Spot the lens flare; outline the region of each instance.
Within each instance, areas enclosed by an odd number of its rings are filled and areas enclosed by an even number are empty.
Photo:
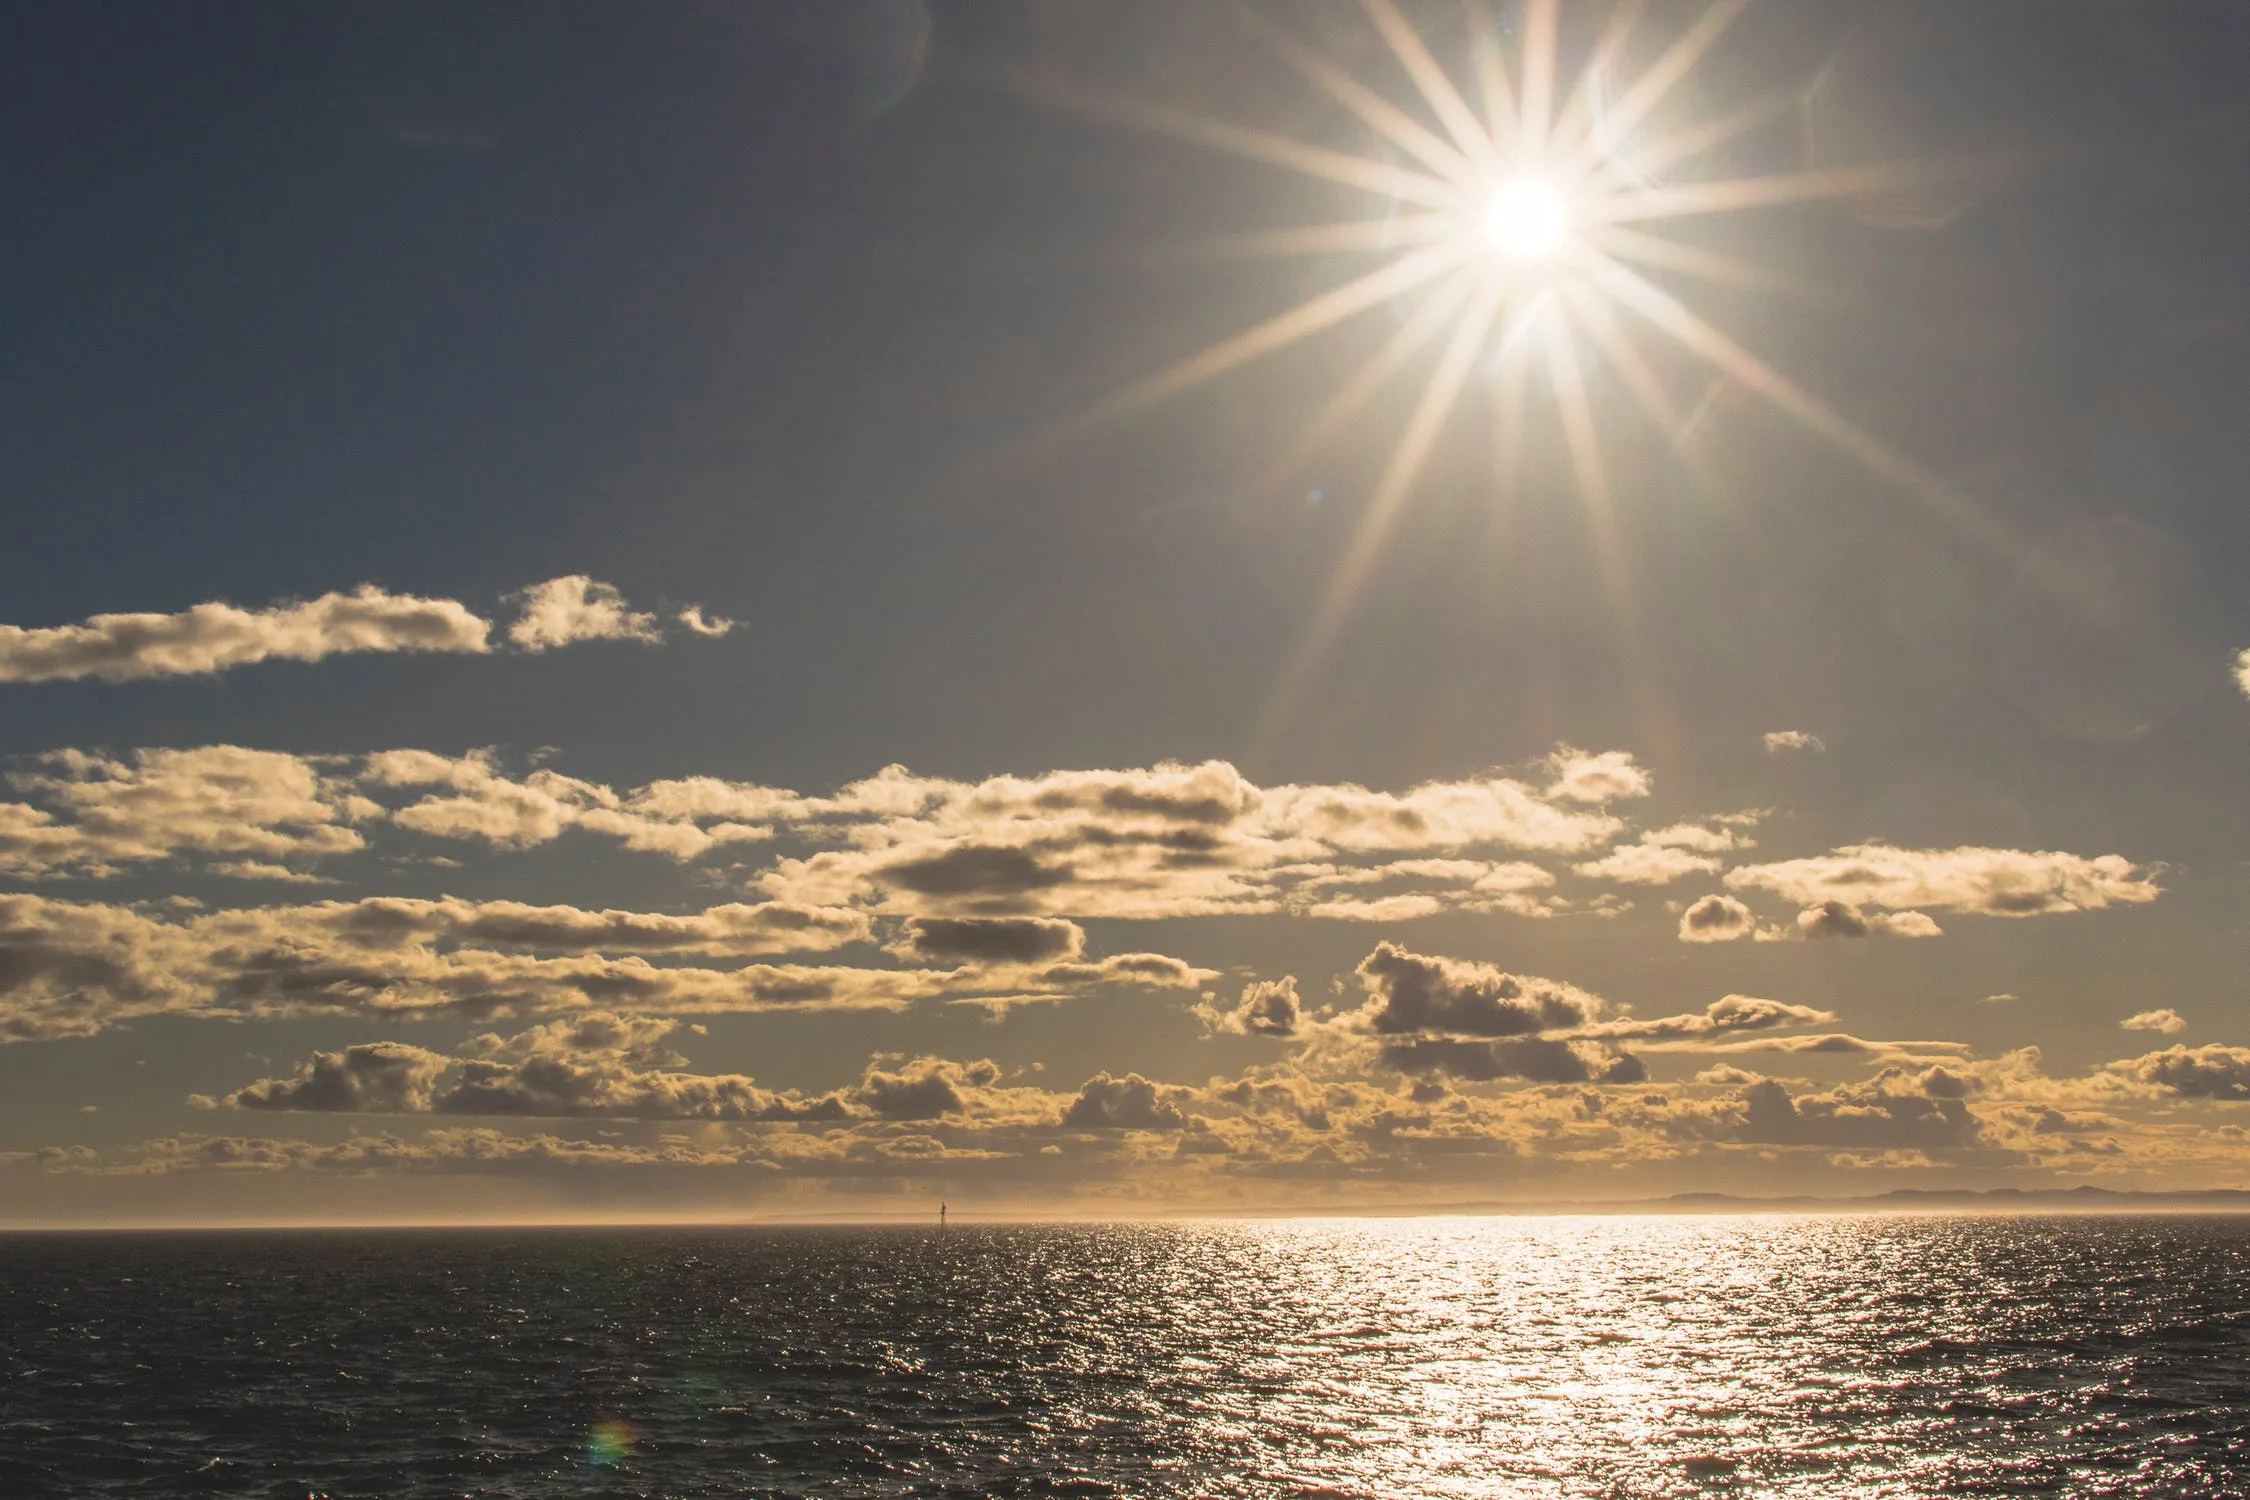
[[[630,1424],[618,1417],[605,1417],[596,1422],[587,1439],[586,1458],[589,1465],[599,1468],[616,1468],[632,1453],[635,1435]]]

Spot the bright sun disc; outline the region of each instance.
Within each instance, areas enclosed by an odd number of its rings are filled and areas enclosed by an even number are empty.
[[[1525,178],[1502,188],[1492,199],[1487,210],[1485,228],[1488,239],[1502,253],[1516,259],[1535,259],[1557,249],[1564,237],[1565,217],[1562,201],[1547,183]]]

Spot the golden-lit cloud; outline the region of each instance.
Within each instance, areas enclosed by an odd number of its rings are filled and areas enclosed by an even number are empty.
[[[0,872],[23,877],[109,875],[125,867],[185,856],[200,857],[213,873],[286,878],[309,865],[363,848],[365,838],[356,826],[380,811],[314,760],[226,745],[180,750],[145,749],[123,758],[79,751],[54,751],[6,778],[9,787],[42,803],[0,803]]]
[[[1869,843],[1843,847],[1823,856],[1736,868],[1726,876],[1726,883],[1736,890],[1765,890],[1814,908],[1833,900],[1860,907],[1932,908],[1991,916],[2022,917],[2091,910],[2152,902],[2161,892],[2156,871],[2136,865],[2116,854],[2087,857],[2068,853],[1971,847],[1915,850]]]
[[[39,628],[0,625],[0,682],[64,681],[87,678],[116,682],[177,675],[206,675],[267,660],[317,661],[338,654],[377,652],[487,652],[491,624],[455,600],[392,594],[370,583],[349,593],[331,592],[309,601],[279,603],[252,611],[219,601],[199,604],[177,613],[99,614],[79,624]]]
[[[1121,953],[1093,960],[1037,964],[961,963],[945,968],[880,968],[841,964],[753,962],[718,968],[681,959],[821,953],[867,937],[867,919],[861,912],[776,902],[726,905],[685,917],[496,902],[421,901],[379,898],[291,907],[156,913],[131,907],[0,894],[0,1041],[90,1035],[130,1018],[160,1013],[281,1018],[310,1015],[529,1017],[599,1009],[631,1014],[677,1015],[780,1010],[897,1010],[917,1002],[1034,987],[1065,994],[1108,983],[1194,990],[1217,975],[1161,953]]]
[[[616,586],[582,575],[567,575],[536,584],[510,597],[519,607],[518,618],[507,628],[507,637],[517,648],[534,653],[581,641],[610,640],[661,641],[663,632],[654,613],[631,610]],[[699,634],[713,633],[706,628],[695,631]]]
[[[250,609],[215,600],[172,613],[106,613],[75,624],[44,627],[0,626],[0,683],[83,680],[119,682],[174,676],[204,676],[269,660],[315,662],[341,655],[380,653],[489,654],[494,623],[457,600],[392,593],[372,583],[353,590]],[[513,596],[521,610],[505,636],[518,649],[535,652],[578,641],[605,639],[662,640],[655,615],[630,610],[616,587],[580,574],[535,584]],[[706,637],[725,635],[733,622],[707,617],[697,606],[686,606],[677,616],[684,629]]]

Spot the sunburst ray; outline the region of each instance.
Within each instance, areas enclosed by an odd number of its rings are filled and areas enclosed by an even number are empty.
[[[1625,93],[1593,122],[1587,145],[1598,154],[1630,134],[1649,113],[1656,109],[1718,39],[1735,23],[1750,0],[1716,0],[1636,81]]]
[[[1456,181],[1468,169],[1468,159],[1392,103],[1282,27],[1258,20],[1246,12],[1243,20],[1301,74],[1401,150],[1420,161],[1443,181]]]
[[[1481,289],[1472,308],[1457,327],[1389,457],[1351,539],[1323,591],[1319,605],[1261,718],[1261,737],[1287,719],[1304,687],[1318,670],[1371,571],[1403,500],[1410,492],[1483,349],[1504,297],[1504,288],[1494,285]]]
[[[1430,208],[1453,208],[1458,194],[1443,178],[1426,175],[1394,163],[1337,151],[1114,92],[1048,72],[1012,74],[1014,88],[1035,100],[1111,123],[1133,127],[1253,161]]]
[[[1496,149],[1492,136],[1481,126],[1459,90],[1391,0],[1362,0],[1362,7],[1465,160],[1481,166],[1490,162]]]

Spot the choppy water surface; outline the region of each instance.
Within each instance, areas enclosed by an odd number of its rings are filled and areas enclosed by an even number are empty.
[[[1083,1227],[38,1236],[0,1237],[0,1494],[330,1496],[1149,1495],[2236,1494],[2250,1474],[2250,1221],[2221,1219],[1743,1217],[1373,1221]]]

